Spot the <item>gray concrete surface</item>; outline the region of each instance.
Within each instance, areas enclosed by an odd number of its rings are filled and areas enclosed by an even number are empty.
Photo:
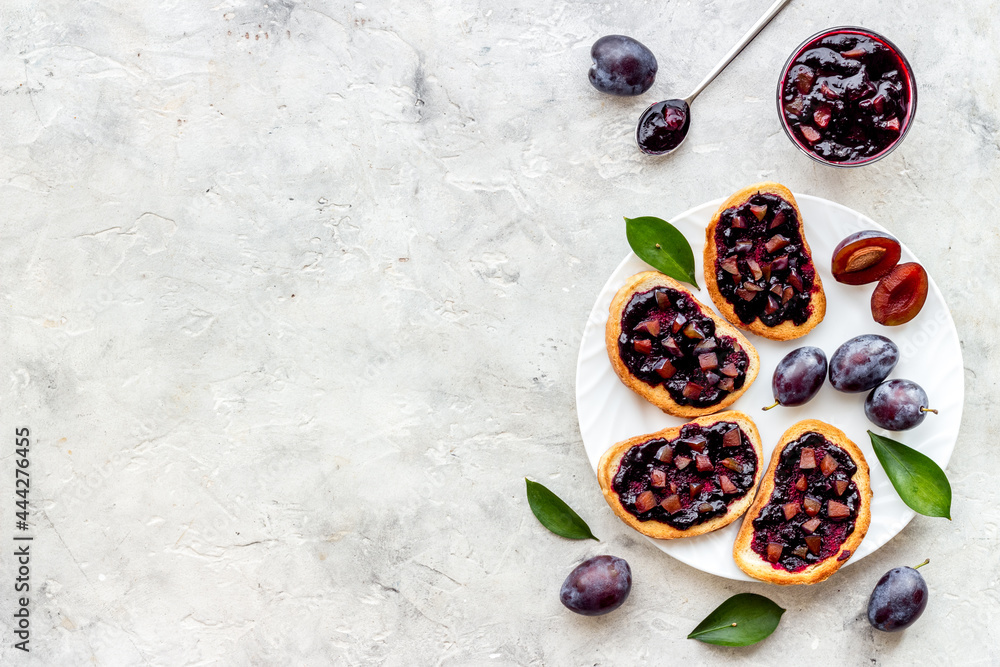
[[[768,2],[424,2],[285,0],[158,1],[6,0],[0,7],[0,177],[3,371],[0,416],[6,439],[0,483],[0,663],[14,665],[469,665],[800,664],[821,665],[1000,664],[996,420],[1000,196],[1000,12],[994,0],[960,3],[795,0],[697,102],[689,143],[668,161],[643,158],[630,140],[636,117],[647,104],[691,89]],[[820,587],[786,589],[721,580],[671,560],[618,521],[603,502],[577,431],[573,380],[580,333],[597,292],[627,251],[622,215],[671,215],[764,178],[856,208],[896,232],[923,261],[950,303],[965,354],[967,401],[961,435],[948,471],[955,493],[954,521],[918,517],[889,544]],[[821,167],[797,152],[779,129],[773,100],[776,73],[795,44],[823,27],[857,23],[884,32],[904,50],[918,74],[918,122],[901,148],[877,165],[851,171]],[[789,610],[772,638],[748,650],[710,647],[683,637],[728,594],[762,592]],[[657,54],[661,70],[652,91],[633,100],[603,97],[586,83],[590,44],[609,32],[635,35]],[[31,428],[31,654],[13,648],[14,428]],[[574,617],[557,602],[558,586],[576,561],[609,552],[629,560],[636,582],[627,605],[605,618]],[[927,558],[931,601],[920,623],[901,635],[876,634],[863,616],[868,593],[884,570]],[[587,519],[603,542],[572,542],[550,535],[530,515],[523,491],[525,475],[550,485]]]

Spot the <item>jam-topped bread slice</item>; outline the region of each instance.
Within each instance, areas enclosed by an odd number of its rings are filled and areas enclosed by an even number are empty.
[[[734,546],[734,559],[741,569],[754,578],[777,584],[813,584],[827,579],[855,553],[870,525],[871,492],[868,466],[862,452],[843,432],[819,420],[804,420],[786,430],[774,451],[754,502],[743,521]]]
[[[760,436],[753,421],[743,412],[728,411],[696,419],[687,424],[632,438],[614,445],[602,457],[598,466],[598,477],[605,499],[617,515],[629,525],[646,535],[660,539],[670,539],[704,534],[726,526],[743,514],[751,503],[763,466]]]
[[[730,405],[751,385],[760,370],[758,353],[743,335],[700,302],[680,283],[658,272],[648,271],[632,276],[617,293],[611,303],[606,330],[606,346],[612,366],[624,384],[667,413],[685,418],[714,413]]]
[[[765,182],[742,189],[727,199],[713,217],[707,229],[707,240],[704,255],[704,272],[711,297],[725,318],[735,325],[758,335],[775,340],[791,340],[805,335],[824,318],[826,307],[825,293],[804,234],[801,213],[791,192],[781,184]]]

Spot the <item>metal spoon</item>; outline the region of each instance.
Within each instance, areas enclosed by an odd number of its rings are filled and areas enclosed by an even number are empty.
[[[647,108],[641,116],[636,129],[636,142],[642,152],[649,155],[666,155],[677,149],[686,138],[690,125],[690,105],[694,100],[739,54],[791,0],[776,0],[766,12],[748,31],[694,90],[690,95],[683,99],[671,99],[656,103]]]

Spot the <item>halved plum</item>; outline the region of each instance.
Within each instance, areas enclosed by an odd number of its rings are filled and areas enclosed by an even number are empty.
[[[926,300],[929,286],[927,273],[918,263],[905,263],[898,265],[880,280],[873,293],[871,300],[871,309],[873,317],[878,323],[888,326],[901,325],[914,319],[922,308]]]
[[[900,243],[892,236],[876,230],[863,230],[850,235],[840,242],[833,253],[832,264],[832,273],[838,282],[851,285],[860,285],[877,281],[890,272],[898,264],[901,254]]]

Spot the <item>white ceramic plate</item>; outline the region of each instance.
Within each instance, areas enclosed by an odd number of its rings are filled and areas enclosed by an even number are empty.
[[[866,430],[893,438],[926,454],[944,468],[948,462],[958,436],[964,397],[964,371],[958,335],[941,293],[932,278],[926,305],[915,319],[902,326],[884,327],[873,321],[869,304],[874,285],[850,286],[835,282],[830,272],[830,259],[837,244],[850,233],[865,229],[886,230],[864,215],[828,200],[795,194],[805,222],[805,231],[828,298],[826,319],[804,338],[780,343],[747,334],[759,352],[762,366],[756,382],[731,408],[746,412],[755,420],[763,440],[765,466],[780,435],[791,425],[805,418],[821,419],[841,429],[862,449],[871,469],[872,517],[869,532],[848,565],[879,548],[904,528],[915,514],[898,497],[873,452]],[[828,359],[844,341],[866,332],[888,336],[900,348],[900,360],[890,377],[911,379],[923,387],[938,415],[930,414],[920,426],[907,432],[888,432],[869,423],[862,408],[866,394],[842,394],[826,383],[812,402],[794,408],[778,407],[764,413],[761,408],[772,403],[771,380],[775,366],[787,352],[806,344],[824,349]],[[588,458],[595,470],[600,457],[608,447],[624,439],[684,423],[684,419],[668,416],[621,384],[608,359],[604,339],[610,301],[629,276],[651,268],[632,253],[616,269],[600,292],[586,325],[578,358],[576,392],[579,425]],[[701,536],[674,540],[651,540],[660,550],[697,569],[731,579],[751,581],[733,562],[732,548],[741,519],[724,529]],[[693,293],[703,303],[713,307],[703,279],[702,260],[706,228],[722,199],[689,210],[670,220],[687,238],[695,252],[696,274],[702,289]],[[904,245],[900,262],[918,261]]]

